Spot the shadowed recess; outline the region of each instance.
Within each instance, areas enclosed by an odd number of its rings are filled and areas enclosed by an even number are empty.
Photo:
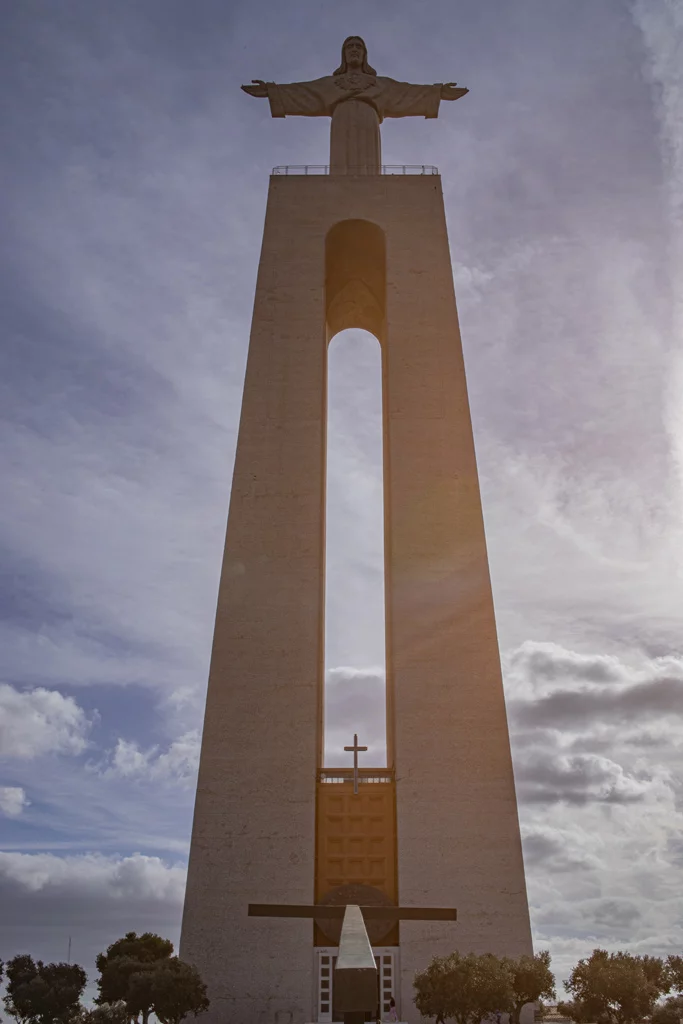
[[[383,339],[386,311],[386,250],[384,233],[376,224],[363,220],[346,220],[338,223],[329,231],[326,241],[326,290],[328,337],[333,337],[337,332],[350,328],[360,328],[371,332],[379,339]]]

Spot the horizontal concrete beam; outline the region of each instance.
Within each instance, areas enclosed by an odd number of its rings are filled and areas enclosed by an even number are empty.
[[[248,916],[257,917],[278,917],[305,918],[319,920],[328,920],[332,918],[344,918],[346,906],[270,904],[248,904]],[[402,907],[379,906],[359,906],[364,920],[410,921],[437,920],[457,920],[457,910],[452,908]]]

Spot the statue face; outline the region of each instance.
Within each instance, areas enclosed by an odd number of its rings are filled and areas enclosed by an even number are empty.
[[[345,44],[344,51],[344,57],[349,68],[357,68],[362,67],[365,56],[365,48],[360,40],[352,38]]]

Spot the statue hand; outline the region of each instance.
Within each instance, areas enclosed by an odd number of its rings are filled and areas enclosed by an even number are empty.
[[[456,100],[467,94],[470,91],[466,88],[457,88],[455,83],[447,83],[442,85],[441,90],[441,98],[445,100]]]
[[[267,84],[264,80],[252,80],[252,85],[242,85],[241,89],[250,95],[259,98],[267,97],[268,93]]]

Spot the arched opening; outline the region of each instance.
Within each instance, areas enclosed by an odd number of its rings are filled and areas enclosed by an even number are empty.
[[[333,226],[326,237],[326,303],[328,338],[334,337],[338,332],[351,328],[358,328],[372,333],[381,341],[384,336],[386,313],[386,248],[384,231],[374,223],[363,220],[345,220]]]
[[[343,751],[357,733],[360,744],[370,748],[361,758],[361,767],[385,767],[387,758],[386,709],[382,387],[382,353],[376,337],[360,329],[344,330],[331,341],[328,354],[325,615],[325,680],[324,765],[340,767],[352,764],[352,755]]]

